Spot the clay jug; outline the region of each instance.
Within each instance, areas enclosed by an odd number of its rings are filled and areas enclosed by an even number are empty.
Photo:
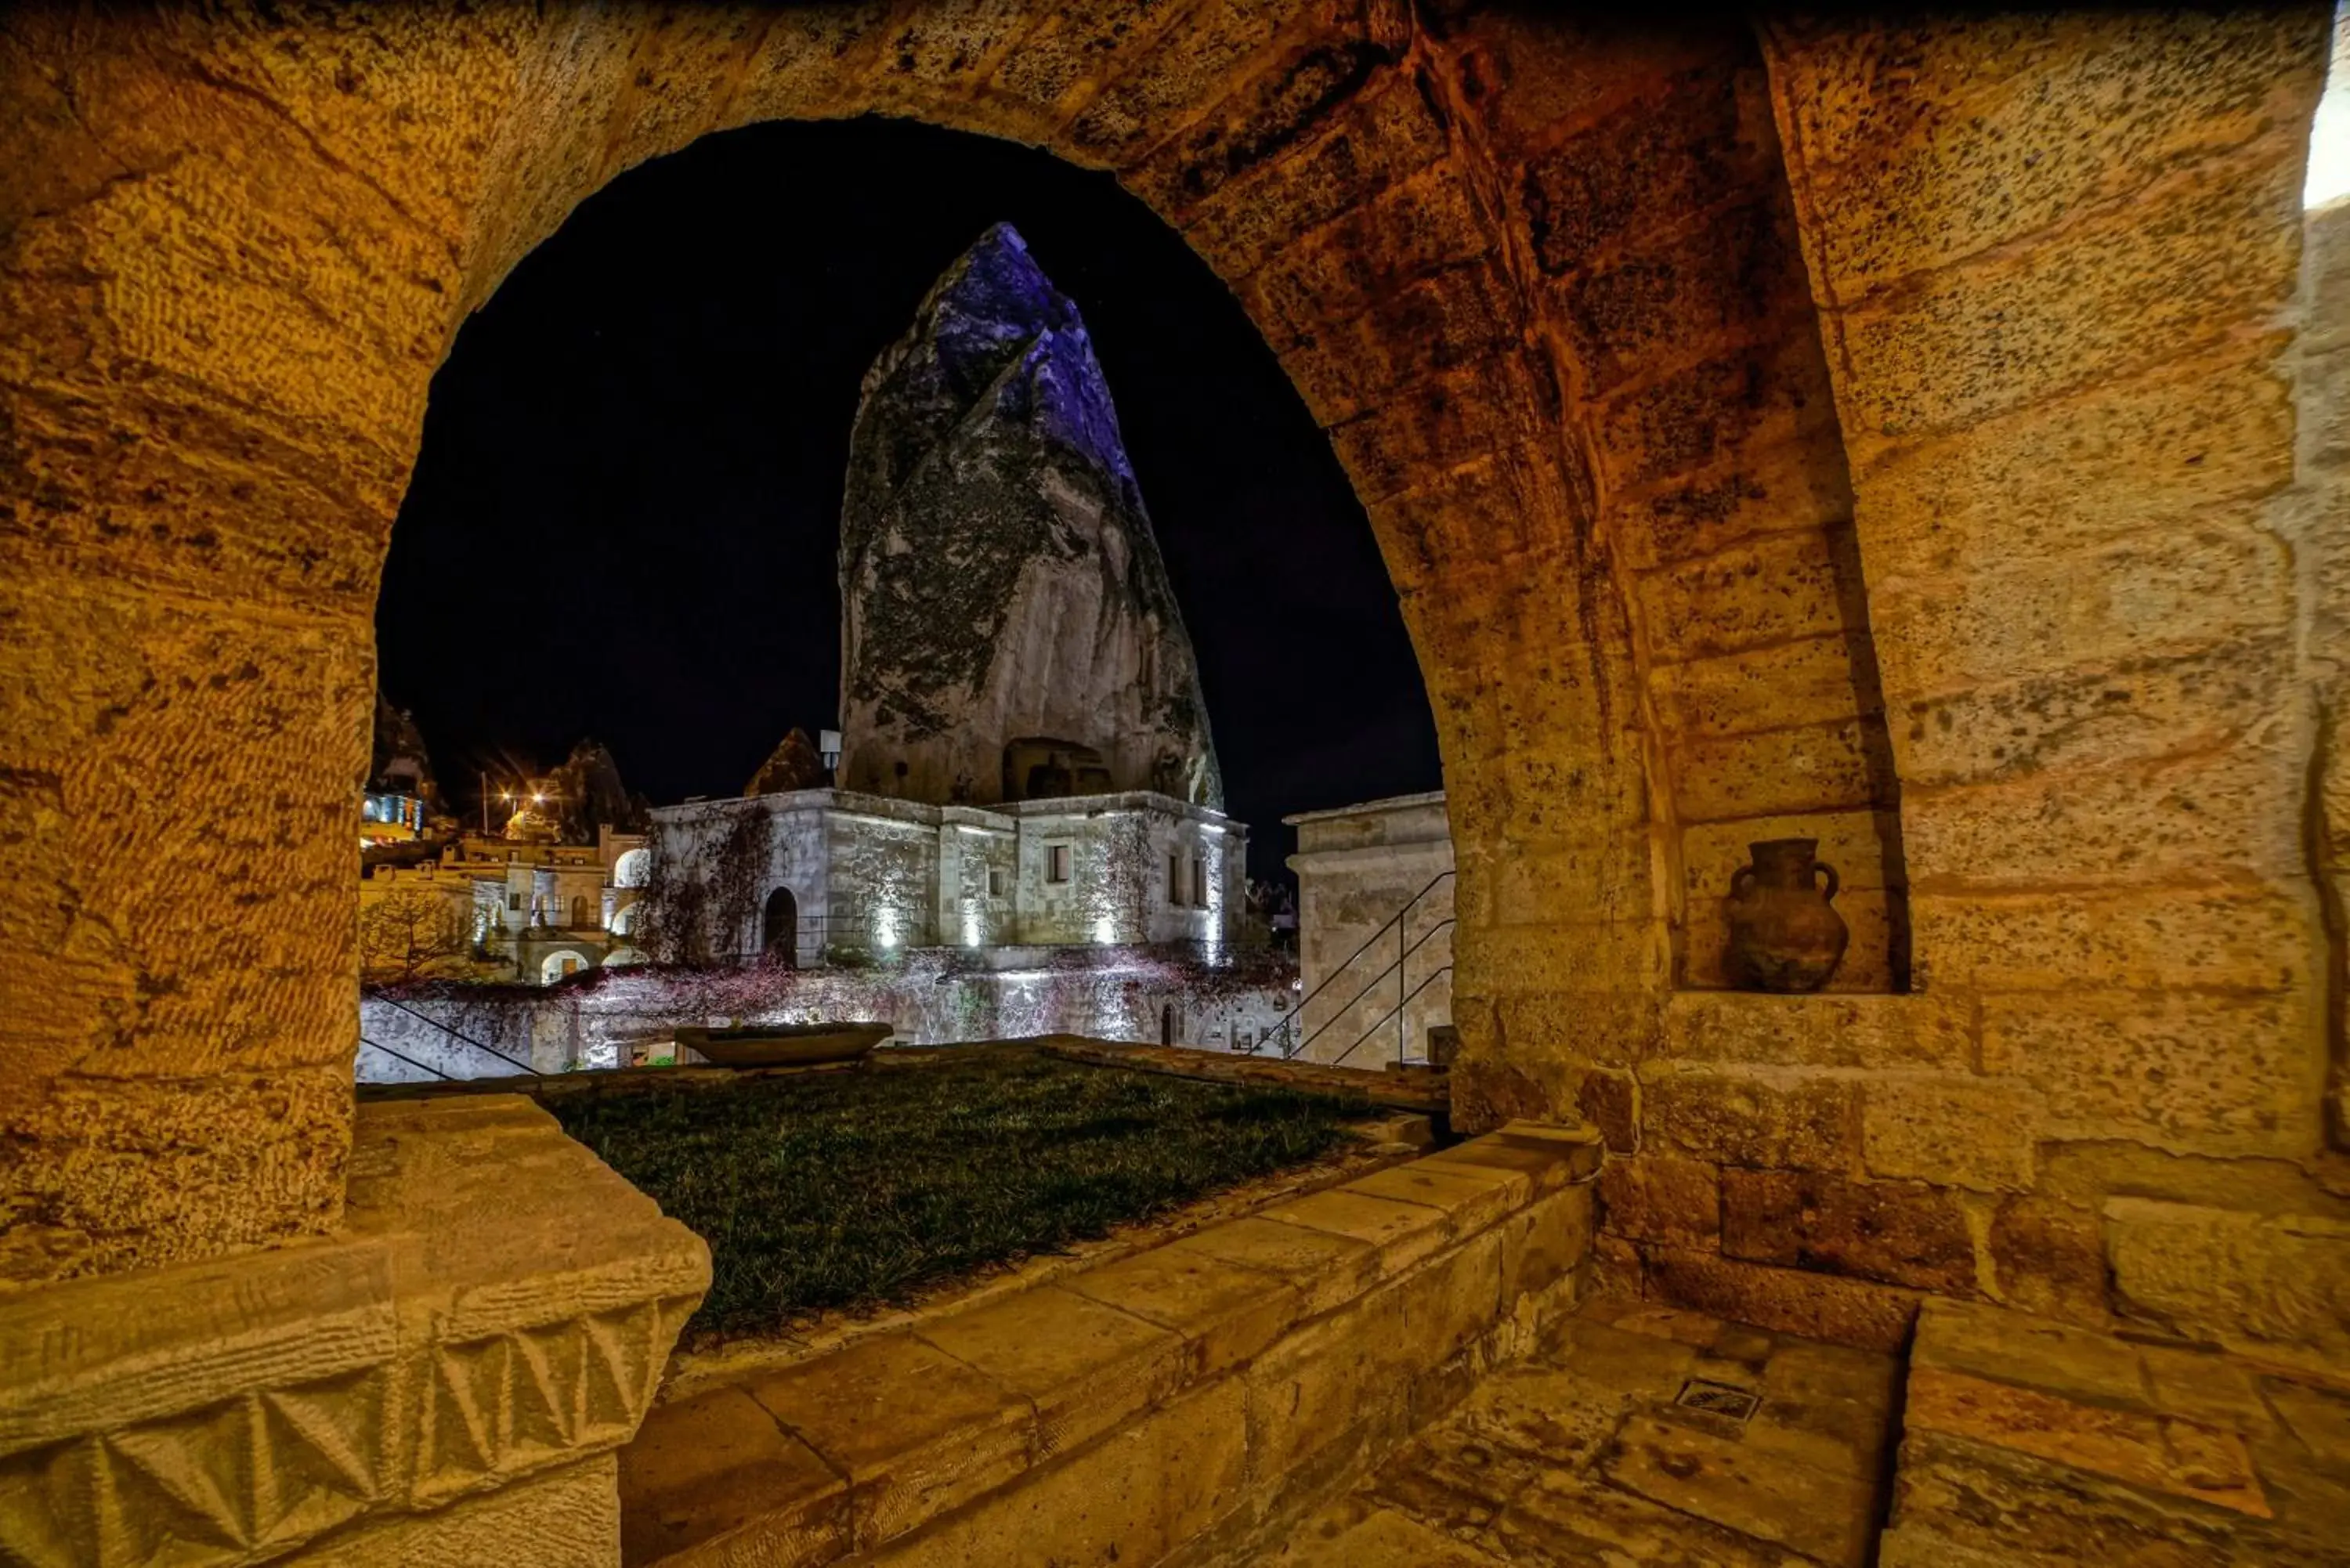
[[[1740,988],[1774,992],[1801,992],[1817,990],[1835,973],[1850,939],[1846,921],[1830,907],[1840,885],[1835,869],[1815,859],[1816,839],[1793,838],[1750,844],[1751,864],[1733,874],[1728,902],[1729,938],[1725,966],[1731,982]],[[1825,873],[1825,888],[1817,885],[1816,873]]]

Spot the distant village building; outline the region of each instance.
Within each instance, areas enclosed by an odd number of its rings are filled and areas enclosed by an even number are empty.
[[[442,848],[437,859],[367,867],[359,892],[363,940],[368,922],[391,898],[427,893],[446,902],[448,920],[463,935],[464,953],[440,972],[462,968],[470,978],[544,984],[608,962],[639,959],[629,940],[650,864],[644,835],[616,833],[607,827],[593,846],[545,844],[468,833]]]
[[[454,823],[447,817],[421,733],[411,715],[380,698],[374,713],[370,771],[362,800],[359,836],[362,846],[414,841],[454,829]]]
[[[396,790],[370,789],[363,794],[359,836],[362,847],[384,843],[412,842],[421,837],[427,830],[427,805],[421,795]]]
[[[464,832],[445,808],[422,736],[411,716],[380,700],[375,718],[373,759],[360,805],[359,942],[363,971],[373,980],[462,979],[546,984],[584,970],[639,957],[628,939],[633,907],[647,877],[643,800],[626,792],[609,752],[591,740],[578,742],[560,767],[483,801],[506,812],[499,832]]]
[[[1444,793],[1440,790],[1292,815],[1283,820],[1297,829],[1299,849],[1287,862],[1299,880],[1301,978],[1304,998],[1290,1050],[1305,1059],[1364,1066],[1427,1059],[1429,1031],[1451,1023],[1455,907],[1454,854]]]

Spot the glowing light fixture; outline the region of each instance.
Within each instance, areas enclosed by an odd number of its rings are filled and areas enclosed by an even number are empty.
[[[2312,127],[2303,196],[2304,209],[2314,209],[2350,197],[2350,5],[2336,11],[2327,80]]]

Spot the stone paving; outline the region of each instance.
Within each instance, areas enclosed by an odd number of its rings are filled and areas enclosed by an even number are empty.
[[[1775,1568],[1796,1564],[1864,1565],[1877,1537],[1889,1420],[1900,1376],[1898,1357],[1773,1334],[1674,1309],[1598,1300],[1565,1323],[1536,1357],[1490,1376],[1453,1414],[1427,1429],[1350,1492],[1309,1519],[1271,1561],[1294,1568],[1483,1568],[1501,1563],[1562,1568],[1636,1563],[1671,1568]]]
[[[1466,1402],[1298,1530],[1274,1560],[1288,1568],[1454,1568],[1659,1565],[1662,1568],[2222,1568],[2350,1564],[2350,1377],[2254,1362],[2206,1346],[2108,1334],[1979,1303],[1927,1301],[1905,1358],[1801,1340],[1672,1309],[1602,1300],[1586,1304],[1528,1363],[1493,1375]]]

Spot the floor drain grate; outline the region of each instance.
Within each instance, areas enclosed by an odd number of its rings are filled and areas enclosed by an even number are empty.
[[[1724,1416],[1742,1423],[1749,1419],[1759,1407],[1759,1397],[1752,1392],[1729,1385],[1700,1378],[1692,1378],[1685,1383],[1675,1401],[1677,1405]]]

